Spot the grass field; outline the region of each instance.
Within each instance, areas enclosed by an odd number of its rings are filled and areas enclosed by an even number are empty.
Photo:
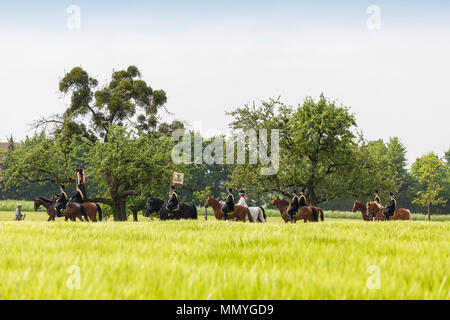
[[[9,213],[0,213],[0,280],[0,299],[450,299],[450,222],[406,222],[370,223],[346,219],[328,219],[325,223],[288,225],[280,223],[280,218],[271,218],[268,224],[246,224],[213,221],[175,221],[167,222],[151,221],[116,223],[112,222],[84,223],[44,222],[46,213],[29,213],[25,222],[13,222]]]

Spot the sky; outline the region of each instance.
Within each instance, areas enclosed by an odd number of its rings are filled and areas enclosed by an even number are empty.
[[[33,134],[29,125],[42,116],[64,112],[68,101],[58,93],[58,81],[75,66],[81,66],[104,85],[114,71],[134,64],[142,71],[143,79],[155,89],[164,89],[168,95],[167,109],[176,116],[164,115],[164,118],[186,120],[192,128],[199,129],[199,123],[206,134],[225,132],[231,119],[225,116],[225,112],[250,103],[280,96],[284,103],[295,106],[302,103],[306,96],[318,97],[322,92],[329,98],[350,107],[364,136],[370,140],[398,136],[407,148],[409,165],[422,154],[433,151],[441,155],[450,148],[450,80],[450,1],[319,1],[268,0],[116,1],[0,1],[0,141],[11,135],[19,140]],[[79,8],[79,16],[72,9]]]

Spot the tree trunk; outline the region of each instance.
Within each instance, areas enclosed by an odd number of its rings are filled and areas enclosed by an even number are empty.
[[[317,206],[317,197],[315,193],[314,188],[312,185],[309,185],[308,188],[308,204],[312,206]]]
[[[430,202],[428,202],[428,221],[431,221],[431,217],[430,206]]]
[[[126,211],[125,200],[125,199],[121,197],[116,197],[118,198],[113,198],[113,208],[114,220],[117,221],[127,221],[128,219]]]
[[[134,222],[138,222],[138,216],[137,212],[133,212],[133,220]]]

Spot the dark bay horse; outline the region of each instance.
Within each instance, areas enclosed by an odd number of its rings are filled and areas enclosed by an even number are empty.
[[[178,211],[170,212],[166,210],[166,202],[160,199],[151,197],[147,200],[145,216],[148,217],[153,213],[157,213],[160,220],[171,220],[190,219],[197,220],[198,218],[197,207],[189,203],[180,203]]]
[[[46,199],[46,198],[39,197],[34,199],[34,210],[37,212],[40,207],[41,206],[45,207],[50,218],[46,221],[55,221],[55,219],[57,215],[56,208],[56,203],[55,201]]]
[[[305,223],[309,221],[312,222],[319,222],[319,215],[321,221],[324,221],[324,213],[322,208],[310,206],[303,206],[299,211],[294,217],[294,223],[299,220],[304,220]],[[281,200],[278,196],[277,198],[271,201],[270,204],[278,208],[284,221],[287,223],[290,221],[290,217],[287,212],[290,204],[288,201],[283,198]]]

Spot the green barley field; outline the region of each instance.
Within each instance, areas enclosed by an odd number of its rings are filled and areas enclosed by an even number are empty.
[[[137,222],[117,223],[113,222],[89,223],[56,221],[52,223],[45,222],[46,214],[42,212],[28,212],[24,222],[12,222],[12,212],[1,212],[0,217],[0,299],[280,299],[450,299],[450,222],[427,222],[423,221],[368,223],[353,219],[327,217],[324,223],[287,225],[277,217],[271,217],[268,224],[248,224],[210,220],[161,222],[147,219]]]

